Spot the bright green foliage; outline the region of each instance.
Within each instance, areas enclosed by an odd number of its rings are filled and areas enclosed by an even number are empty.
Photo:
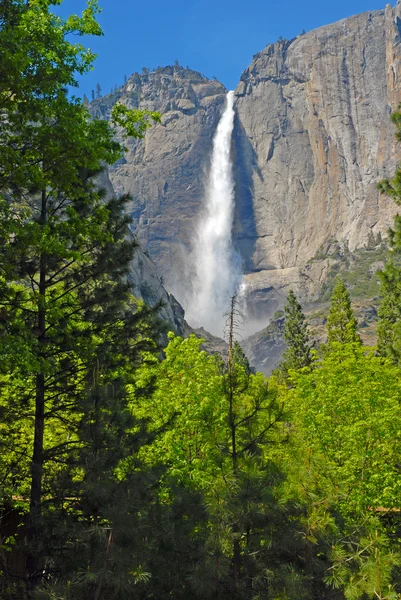
[[[161,117],[159,113],[152,111],[134,109],[130,109],[121,103],[116,103],[112,109],[111,120],[113,124],[122,127],[127,136],[131,136],[136,138],[143,137],[148,127],[151,127],[151,121],[158,123],[161,123]]]
[[[302,309],[293,291],[290,290],[284,310],[285,314],[285,321],[284,338],[287,344],[287,347],[283,355],[283,360],[281,364],[281,369],[285,372],[292,370],[298,370],[311,364],[311,352],[305,319]]]
[[[274,387],[270,390],[263,375],[248,373],[241,360],[222,372],[219,362],[199,349],[201,341],[192,336],[186,340],[172,336],[162,364],[155,362],[144,369],[142,377],[136,381],[139,388],[154,378],[156,387],[152,398],[145,401],[139,398],[135,411],[149,417],[151,430],[162,432],[150,447],[142,449],[140,454],[149,465],[168,464],[160,499],[167,504],[173,500],[172,491],[177,486],[191,491],[195,496],[200,494],[207,509],[207,516],[193,525],[193,533],[206,544],[198,571],[186,575],[190,585],[190,593],[202,597],[225,598],[248,598],[247,589],[259,590],[260,598],[267,598],[268,565],[274,565],[275,575],[278,579],[279,542],[274,533],[281,509],[275,505],[276,486],[280,476],[270,457],[270,447],[283,441],[283,433],[277,428],[282,415]],[[236,551],[238,554],[238,579],[233,571]]]
[[[385,268],[380,274],[381,284],[381,301],[378,312],[379,317],[378,328],[378,349],[381,355],[391,357],[395,362],[399,363],[401,359],[401,275],[400,263],[401,243],[401,217],[397,215],[394,219],[394,226],[389,232],[389,252]]]
[[[399,288],[401,283],[401,275],[399,267],[395,266],[394,262],[391,256],[387,260],[385,269],[381,274],[382,284],[381,291],[382,297],[378,312],[379,319],[377,328],[378,338],[377,343],[379,352],[382,356],[386,356],[399,363],[401,356],[401,308]]]
[[[200,489],[209,489],[211,484],[221,472],[223,458],[231,465],[230,435],[228,420],[228,405],[224,390],[226,375],[221,373],[220,366],[214,357],[199,349],[201,341],[194,336],[184,340],[171,335],[171,340],[165,351],[166,357],[161,364],[155,360],[142,369],[142,376],[136,380],[139,388],[156,378],[156,389],[151,398],[140,402],[136,410],[144,416],[151,415],[154,429],[163,427],[167,430],[156,440],[151,448],[143,450],[151,461],[167,461],[172,464],[170,474],[176,475]],[[274,430],[271,420],[276,410],[274,393],[268,391],[266,380],[262,374],[248,375],[244,367],[238,366],[237,385],[241,390],[236,401],[240,446],[239,454],[243,457],[252,448],[257,447],[259,438],[263,440],[270,427]],[[251,434],[253,442],[245,442]],[[253,419],[251,429],[248,415]],[[198,468],[202,456],[202,470]]]
[[[245,374],[250,374],[252,370],[248,359],[242,349],[238,341],[234,341],[232,355],[234,364],[242,366],[245,370]]]
[[[0,48],[2,55],[0,90],[0,237],[2,248],[0,263],[1,365],[3,380],[0,402],[6,425],[1,443],[6,452],[0,477],[5,494],[29,498],[29,516],[27,534],[26,568],[33,584],[39,565],[39,553],[45,550],[40,526],[43,501],[69,449],[78,443],[74,428],[82,413],[82,400],[93,366],[99,364],[108,374],[108,380],[112,381],[133,366],[143,348],[149,348],[150,335],[153,331],[146,314],[131,295],[127,277],[135,246],[128,229],[130,220],[123,213],[127,198],[106,200],[93,181],[105,162],[113,162],[123,153],[106,121],[92,120],[81,101],[67,96],[66,86],[75,84],[76,75],[90,70],[94,55],[72,41],[74,36],[102,35],[95,16],[99,11],[96,0],[90,0],[81,17],[74,15],[64,20],[50,12],[59,0],[7,0],[0,5]],[[130,135],[141,137],[141,119],[146,122],[147,115],[134,111],[136,129],[131,128]],[[23,443],[13,450],[19,430],[24,432]],[[125,120],[130,123],[129,110]]]
[[[2,51],[0,94],[0,189],[11,189],[14,195],[27,191],[42,189],[47,186],[60,188],[61,182],[68,193],[79,188],[81,183],[78,173],[79,168],[98,169],[101,161],[112,162],[119,156],[119,147],[114,141],[106,123],[98,121],[91,122],[88,113],[79,100],[66,98],[65,86],[75,84],[75,75],[84,73],[90,69],[94,55],[80,44],[72,44],[67,38],[68,34],[82,35],[86,34],[101,35],[101,30],[94,17],[99,10],[95,1],[91,1],[81,17],[73,16],[65,21],[50,12],[51,6],[60,3],[47,0],[35,0],[29,4],[20,0],[8,0],[0,6],[0,47]]]
[[[391,357],[395,362],[399,363],[401,358],[401,315],[400,311],[401,299],[401,272],[400,263],[401,241],[401,216],[395,215],[393,228],[389,230],[389,256],[384,270],[381,274],[381,292],[382,300],[379,309],[378,338],[378,348],[381,355]],[[389,196],[399,205],[401,201],[401,168],[398,167],[393,178],[389,180],[383,180],[378,186],[381,192]],[[401,106],[390,116],[397,129],[396,138],[401,141]]]
[[[228,361],[206,354],[195,337],[184,340],[171,334],[164,361],[154,357],[154,315],[130,295],[129,268],[135,249],[124,208],[127,198],[105,198],[94,181],[103,163],[117,159],[123,152],[105,121],[91,120],[83,104],[64,92],[93,63],[93,54],[71,40],[88,34],[100,35],[96,0],[90,0],[82,15],[63,20],[50,12],[61,0],[5,0],[0,5],[0,245],[0,489],[3,504],[23,506],[28,513],[27,526],[4,539],[0,528],[0,596],[5,599],[68,600],[122,598],[129,600],[204,600],[327,600],[334,596],[330,585],[343,591],[346,600],[394,600],[401,597],[400,538],[401,375],[394,362],[365,351],[361,346],[347,292],[341,280],[337,280],[328,321],[329,349],[311,371],[310,349],[302,310],[292,291],[287,302],[285,371],[291,371],[291,387],[252,371],[238,343],[233,341],[234,297],[232,305]],[[379,343],[380,352],[398,361],[401,344],[398,254],[401,247],[401,218],[397,218],[390,239],[392,258],[384,272]],[[129,136],[141,137],[159,115],[116,105],[111,120]],[[8,556],[23,547],[29,579],[21,579],[22,593],[7,578]],[[394,180],[380,184],[399,203],[401,196],[401,177],[399,169]],[[400,127],[400,112],[392,118]]]
[[[331,304],[327,322],[328,340],[328,344],[334,343],[360,343],[360,338],[357,332],[357,324],[351,306],[349,295],[342,280],[338,276],[331,298]]]
[[[394,543],[396,528],[386,532],[382,522],[378,516],[367,514],[350,535],[346,536],[332,548],[330,555],[333,564],[326,579],[333,587],[343,589],[346,600],[357,600],[364,598],[386,600],[400,600],[400,587],[397,575],[401,561],[401,548],[398,540]]]
[[[313,373],[296,375],[294,389],[289,391],[295,422],[299,424],[299,432],[312,458],[324,458],[325,475],[338,485],[340,503],[345,511],[353,509],[365,510],[369,507],[384,507],[391,508],[399,505],[401,494],[401,484],[398,473],[401,448],[401,415],[400,411],[401,379],[397,368],[388,361],[371,353],[366,354],[364,349],[353,344],[344,346],[333,342],[331,352],[326,355]]]
[[[91,119],[87,110],[80,100],[66,97],[66,87],[76,85],[76,75],[85,73],[91,68],[95,55],[78,43],[72,43],[73,36],[102,35],[101,29],[96,20],[96,14],[100,11],[96,0],[90,0],[81,17],[74,15],[64,20],[51,12],[51,7],[60,4],[60,0],[34,0],[28,3],[21,0],[7,0],[0,5],[0,47],[2,54],[0,70],[0,189],[9,189],[15,197],[27,192],[48,188],[61,190],[71,195],[82,189],[82,170],[97,171],[103,162],[112,163],[121,155],[122,148],[113,138],[113,134],[106,121]],[[157,121],[160,117],[156,114],[123,108],[123,115],[117,114],[119,125],[127,125],[131,136],[140,137],[148,125],[147,118]]]
[[[292,377],[293,387],[289,390],[283,388],[282,393],[287,402],[293,429],[293,434],[286,458],[287,479],[284,492],[305,505],[305,517],[299,518],[299,528],[305,530],[305,538],[311,544],[304,557],[312,576],[313,588],[317,585],[319,590],[317,597],[326,597],[319,586],[323,580],[329,585],[345,590],[346,599],[398,598],[401,581],[396,568],[401,548],[399,543],[400,529],[398,514],[392,515],[393,508],[400,505],[399,457],[401,450],[401,420],[400,416],[401,378],[399,371],[391,362],[366,352],[359,344],[343,344],[332,342],[330,350],[312,372],[299,372]],[[386,509],[391,517],[378,518],[376,513],[385,515]]]

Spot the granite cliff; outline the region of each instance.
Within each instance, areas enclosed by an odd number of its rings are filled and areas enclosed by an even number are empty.
[[[266,311],[266,299],[270,297],[270,310],[275,308],[272,296],[278,303],[290,284],[305,300],[315,297],[328,270],[324,256],[335,243],[353,250],[364,245],[371,234],[386,231],[394,213],[394,203],[377,192],[376,185],[381,178],[391,175],[400,157],[389,116],[401,100],[401,3],[394,8],[389,5],[383,10],[364,13],[318,29],[289,41],[280,41],[267,47],[255,57],[250,66],[242,75],[237,90],[237,123],[235,145],[238,166],[236,235],[246,269],[249,286],[256,311]],[[321,255],[322,260],[307,264],[315,255]]]
[[[401,6],[399,2],[395,7],[361,14],[301,35],[290,41],[282,40],[268,46],[256,56],[243,74],[236,89],[236,116],[232,147],[236,185],[236,208],[234,238],[241,255],[248,285],[249,306],[255,317],[268,317],[282,304],[290,286],[306,301],[315,299],[333,264],[333,249],[340,254],[363,247],[371,236],[386,232],[395,211],[392,201],[379,194],[375,186],[379,180],[392,174],[400,156],[389,115],[401,100]],[[132,197],[130,209],[135,219],[138,238],[157,267],[168,290],[179,297],[186,282],[185,263],[202,204],[205,175],[209,162],[213,136],[224,105],[226,90],[223,85],[187,68],[174,66],[134,75],[116,92],[93,102],[90,107],[95,116],[107,119],[114,102],[121,101],[129,106],[161,111],[162,123],[149,129],[144,140],[128,140],[125,157],[110,169],[110,177],[116,192],[129,192]]]
[[[136,233],[141,244],[155,263],[167,286],[173,293],[182,289],[185,258],[191,243],[204,191],[203,187],[204,175],[210,156],[213,136],[225,101],[226,91],[223,85],[187,68],[176,66],[157,69],[151,73],[133,74],[124,86],[114,93],[91,103],[91,112],[95,117],[108,118],[113,105],[119,100],[130,107],[159,111],[162,115],[162,123],[149,129],[144,140],[127,139],[125,157],[108,171],[116,193],[129,193],[132,199],[130,209],[136,221]]]
[[[186,335],[190,333],[188,326],[184,319],[184,311],[173,295],[168,292],[164,287],[163,282],[154,263],[140,245],[137,246],[128,276],[132,286],[132,290],[136,298],[143,301],[149,306],[153,308],[158,307],[157,311],[157,315],[166,325],[167,329],[172,330],[179,335]],[[97,176],[97,186],[106,192],[106,198],[110,198],[114,194],[114,190],[106,169]],[[168,341],[164,332],[161,340],[164,345]],[[135,232],[130,232],[134,236]]]

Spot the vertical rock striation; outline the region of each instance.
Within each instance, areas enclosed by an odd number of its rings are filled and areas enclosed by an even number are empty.
[[[393,8],[389,5],[383,10],[367,12],[315,30],[289,41],[282,40],[268,46],[255,56],[236,89],[236,114],[233,139],[234,172],[236,179],[236,213],[234,225],[234,240],[241,254],[248,284],[249,305],[256,317],[267,316],[276,310],[291,287],[305,300],[313,298],[324,280],[332,261],[323,257],[334,247],[354,249],[365,245],[369,235],[386,232],[395,211],[393,202],[377,193],[376,184],[381,178],[391,176],[400,157],[389,115],[401,100],[401,6],[400,2]],[[121,101],[129,106],[161,111],[163,124],[151,127],[143,140],[127,140],[125,157],[110,169],[110,177],[116,191],[131,193],[130,209],[135,218],[138,238],[156,264],[168,289],[180,299],[186,283],[185,260],[193,238],[204,196],[205,171],[210,163],[213,137],[224,106],[226,91],[223,85],[189,69],[174,66],[134,75],[116,92],[93,102],[90,107],[94,115],[107,119],[114,102]]]
[[[173,66],[132,75],[124,86],[114,93],[91,103],[91,112],[95,117],[108,118],[113,105],[119,100],[130,107],[159,111],[162,115],[162,124],[153,126],[147,132],[144,140],[129,139],[125,142],[126,150],[125,157],[108,171],[116,193],[130,193],[132,200],[129,208],[135,218],[137,235],[141,244],[156,264],[169,290],[180,293],[180,286],[185,285],[184,262],[194,235],[194,230],[204,192],[204,172],[209,163],[213,137],[225,103],[226,90],[223,85],[187,68]]]
[[[282,41],[269,45],[254,58],[250,66],[242,75],[237,90],[237,118],[235,128],[237,172],[237,215],[235,236],[245,262],[251,299],[256,312],[267,312],[267,301],[273,311],[291,285],[305,298],[312,297],[324,277],[325,261],[307,264],[321,249],[334,241],[353,249],[364,245],[370,233],[386,232],[394,213],[394,203],[377,192],[376,185],[381,178],[391,175],[400,157],[389,116],[401,100],[401,3],[392,8],[389,4],[384,10],[364,13],[315,30],[289,41]]]

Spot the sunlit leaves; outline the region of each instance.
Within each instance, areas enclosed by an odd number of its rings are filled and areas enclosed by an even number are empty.
[[[365,351],[359,344],[345,346],[332,343],[330,352],[313,372],[296,375],[294,389],[288,392],[298,429],[297,434],[304,439],[305,447],[309,449],[312,459],[322,457],[325,462],[326,475],[339,489],[344,510],[361,509],[382,506],[389,508],[400,505],[401,487],[399,472],[399,457],[401,453],[401,413],[400,409],[401,379],[398,369],[389,362]]]

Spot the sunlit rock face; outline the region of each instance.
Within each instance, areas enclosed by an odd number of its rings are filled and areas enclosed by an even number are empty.
[[[247,284],[248,306],[252,317],[265,319],[281,305],[291,286],[303,301],[313,298],[324,280],[329,266],[325,256],[333,246],[354,249],[365,245],[370,233],[386,232],[396,209],[392,201],[379,194],[375,185],[384,177],[390,177],[401,157],[389,116],[401,100],[401,4],[378,11],[364,13],[301,35],[291,41],[282,41],[269,45],[257,55],[242,76],[235,92],[235,120],[232,141],[232,152],[236,211],[233,230],[234,243],[240,251]],[[163,122],[148,129],[144,140],[127,140],[125,157],[110,169],[110,177],[116,192],[129,192],[132,198],[129,209],[135,218],[137,236],[157,267],[168,289],[180,299],[180,292],[190,276],[185,267],[203,206],[214,133],[225,106],[226,90],[223,85],[188,69],[176,66],[132,75],[118,91],[91,103],[93,115],[107,118],[114,103],[120,100],[129,106],[161,111]]]
[[[209,166],[214,134],[224,107],[227,92],[224,86],[215,80],[210,80],[195,71],[176,66],[160,68],[150,73],[133,74],[119,91],[91,103],[91,111],[95,116],[108,118],[113,105],[119,100],[130,107],[159,111],[162,115],[162,123],[151,127],[147,132],[144,140],[129,139],[124,142],[127,149],[125,157],[108,171],[116,193],[130,193],[132,199],[129,208],[135,219],[137,235],[143,247],[155,263],[169,290],[175,292],[185,284],[185,260],[190,250],[205,189],[205,174]]]
[[[235,235],[245,263],[250,294],[255,298],[254,307],[258,314],[276,308],[291,286],[304,298],[312,298],[324,278],[325,264],[307,264],[309,260],[335,240],[353,249],[364,245],[370,232],[386,232],[396,208],[392,201],[380,195],[376,188],[377,182],[393,173],[400,156],[389,115],[401,100],[401,36],[401,4],[393,8],[389,4],[385,10],[364,13],[318,29],[289,41],[280,41],[267,47],[255,57],[250,66],[242,75],[237,90],[235,138],[237,170],[237,215]]]

